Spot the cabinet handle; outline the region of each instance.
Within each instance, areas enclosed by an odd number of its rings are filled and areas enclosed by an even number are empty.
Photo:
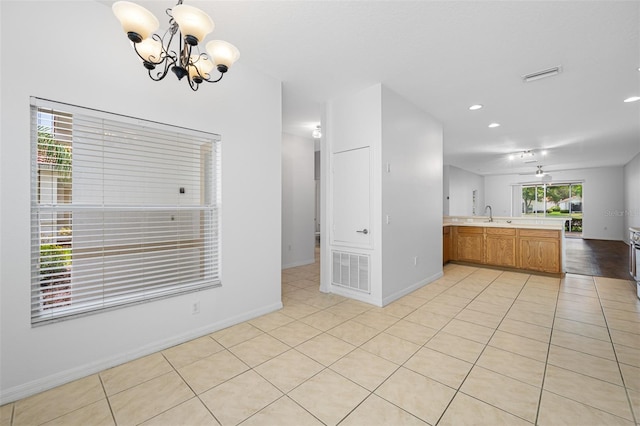
[[[358,233],[362,233],[366,235],[367,234],[370,232],[365,228],[366,229],[360,230],[355,231]]]

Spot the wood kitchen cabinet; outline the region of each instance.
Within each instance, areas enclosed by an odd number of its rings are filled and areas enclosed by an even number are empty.
[[[544,272],[557,273],[561,273],[561,260],[560,231],[550,230],[527,230],[521,229],[519,232],[519,268]]]
[[[452,242],[451,233],[451,228],[448,226],[443,226],[443,265],[449,262],[451,258],[451,240]]]
[[[510,228],[486,228],[486,255],[485,264],[508,267],[517,267],[516,248],[516,229]]]
[[[488,226],[457,226],[443,227],[443,262],[456,261],[541,272],[557,274],[562,274],[562,260],[561,231],[546,229],[526,229],[513,227],[507,228]],[[451,228],[447,239],[444,228]],[[447,257],[446,245],[450,243],[450,250]]]
[[[480,227],[454,227],[453,242],[453,253],[452,260],[456,260],[479,263],[484,263],[485,256],[484,255],[485,251],[484,230],[486,228]]]

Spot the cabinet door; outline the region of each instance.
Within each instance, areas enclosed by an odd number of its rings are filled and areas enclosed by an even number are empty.
[[[484,263],[484,253],[485,249],[484,240],[484,232],[483,228],[467,227],[458,227],[457,229],[455,245],[455,251],[457,255],[456,260],[480,263]]]
[[[486,238],[486,263],[490,265],[513,267],[516,267],[516,240],[515,236],[508,236],[490,235],[488,234]]]
[[[521,237],[519,250],[520,252],[520,267],[524,269],[533,270],[544,272],[556,273],[560,273],[560,250],[559,241],[555,239],[533,238]]]
[[[451,258],[451,233],[450,228],[451,227],[447,226],[443,228],[443,264],[446,264]]]

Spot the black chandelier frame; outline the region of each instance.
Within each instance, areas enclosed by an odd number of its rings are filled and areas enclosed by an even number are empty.
[[[154,56],[144,57],[138,52],[136,45],[142,41],[142,37],[135,32],[128,32],[127,36],[133,43],[134,49],[137,55],[142,59],[144,67],[148,70],[149,76],[152,80],[157,81],[164,79],[170,69],[181,81],[185,76],[192,91],[197,91],[201,83],[216,83],[220,81],[228,70],[227,66],[223,64],[219,64],[215,67],[220,74],[220,77],[214,80],[210,79],[210,74],[201,74],[199,69],[196,65],[199,60],[205,61],[208,60],[213,62],[207,53],[201,53],[198,44],[198,39],[190,35],[183,37],[179,29],[179,25],[172,16],[172,8],[168,8],[165,12],[169,17],[169,27],[161,37],[154,33],[151,38],[160,43],[162,47],[162,51],[156,61]],[[179,34],[179,40],[180,54],[178,55],[175,50],[170,50],[175,34]],[[197,60],[193,62],[191,58],[193,48],[197,49]],[[193,67],[197,75],[191,76],[189,73],[189,67]],[[162,71],[156,71],[156,66],[164,64]],[[177,5],[181,5],[184,0],[178,0]],[[165,40],[168,36],[168,41],[165,45]]]

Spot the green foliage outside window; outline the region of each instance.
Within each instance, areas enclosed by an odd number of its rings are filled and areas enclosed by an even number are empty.
[[[66,178],[70,177],[72,168],[72,156],[71,147],[62,143],[55,139],[49,128],[45,126],[38,126],[38,162],[52,165],[53,169],[59,172],[61,176]]]

